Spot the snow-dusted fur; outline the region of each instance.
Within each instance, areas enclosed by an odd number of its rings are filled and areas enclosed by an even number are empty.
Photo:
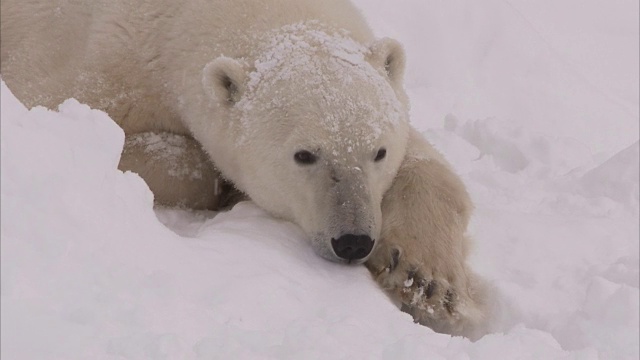
[[[404,52],[398,43],[389,39],[376,40],[358,11],[346,0],[276,0],[262,1],[148,0],[93,2],[2,0],[2,76],[12,90],[27,106],[42,105],[54,107],[69,96],[107,112],[128,134],[121,168],[140,172],[161,202],[206,207],[218,205],[218,174],[189,137],[196,138],[222,175],[264,209],[300,225],[306,231],[317,254],[338,262],[330,240],[345,234],[366,234],[376,241],[377,248],[368,259],[368,266],[382,285],[400,298],[417,320],[441,331],[465,335],[483,319],[481,292],[464,262],[467,254],[464,235],[471,208],[464,186],[430,145],[408,125],[408,101],[403,89]],[[318,160],[302,165],[293,155],[305,150]],[[159,143],[169,143],[170,156],[156,154],[151,148]],[[386,157],[376,158],[385,149]]]

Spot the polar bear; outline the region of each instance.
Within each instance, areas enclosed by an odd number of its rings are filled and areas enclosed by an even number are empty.
[[[346,0],[117,0],[111,1],[1,0],[1,74],[10,88],[27,106],[42,105],[53,108],[70,96],[108,113],[124,130],[127,137],[120,168],[137,171],[149,184],[159,202],[214,208],[229,202],[230,184],[270,213],[298,224],[306,232],[315,251],[329,260],[354,264],[365,263],[378,282],[419,322],[445,333],[477,337],[487,316],[486,287],[466,265],[468,246],[465,233],[472,206],[464,186],[443,158],[409,125],[407,97],[403,88],[404,53],[400,44],[392,39],[376,39],[358,10]],[[158,145],[173,152],[153,150]]]

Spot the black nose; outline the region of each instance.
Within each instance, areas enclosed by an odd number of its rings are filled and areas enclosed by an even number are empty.
[[[348,261],[357,260],[364,258],[371,252],[374,242],[368,235],[361,235],[345,234],[336,239],[332,238],[331,242],[333,249],[337,256]]]

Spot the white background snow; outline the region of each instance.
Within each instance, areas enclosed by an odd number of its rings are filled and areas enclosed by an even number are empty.
[[[494,284],[501,300],[497,331],[475,342],[434,333],[399,311],[377,287],[364,267],[345,267],[317,258],[296,225],[273,219],[251,203],[242,203],[229,212],[218,215],[152,208],[152,195],[138,175],[116,171],[124,135],[105,114],[69,100],[56,113],[39,108],[27,112],[2,83],[1,126],[1,355],[3,359],[337,359],[341,358],[384,359],[637,359],[639,355],[639,205],[638,0],[558,0],[408,0],[404,1],[356,0],[378,35],[395,37],[406,45],[408,60],[406,82],[412,103],[412,121],[450,160],[467,185],[477,207],[469,230],[476,244],[471,260],[475,269]]]

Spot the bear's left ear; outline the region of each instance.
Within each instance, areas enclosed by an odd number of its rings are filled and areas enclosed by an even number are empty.
[[[222,56],[205,65],[203,72],[202,84],[206,94],[213,98],[218,98],[221,102],[232,105],[238,102],[241,98],[244,92],[245,81],[247,77],[247,72],[244,68],[241,63],[234,59]]]
[[[376,41],[369,47],[370,53],[368,59],[376,67],[383,69],[392,84],[400,86],[402,84],[405,66],[405,54],[402,45],[396,40],[388,38],[383,38]]]

